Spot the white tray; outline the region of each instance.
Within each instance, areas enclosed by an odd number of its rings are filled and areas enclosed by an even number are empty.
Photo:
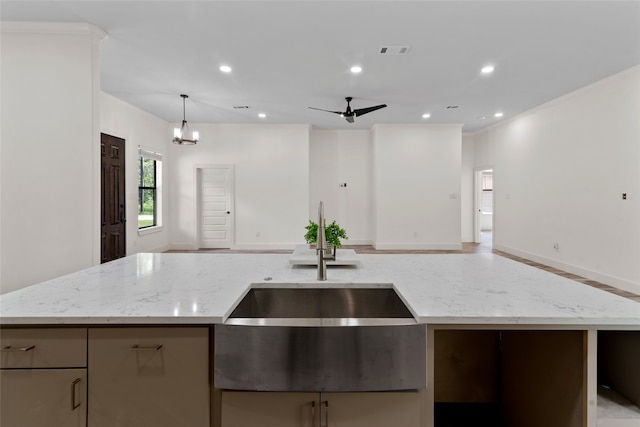
[[[335,265],[338,266],[360,266],[361,262],[356,253],[355,250],[349,249],[336,249],[336,260],[327,260],[327,266]],[[317,265],[318,258],[316,250],[307,248],[304,249],[298,248],[293,252],[288,262],[292,265]]]

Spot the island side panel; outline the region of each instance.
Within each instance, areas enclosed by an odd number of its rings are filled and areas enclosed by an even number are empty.
[[[587,360],[586,331],[502,331],[501,336],[502,369],[501,373],[503,412],[505,426],[534,427],[538,426],[555,427],[583,427],[586,423],[586,396]]]

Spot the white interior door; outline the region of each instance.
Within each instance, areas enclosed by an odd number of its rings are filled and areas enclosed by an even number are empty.
[[[198,169],[199,193],[199,220],[200,248],[230,248],[233,243],[233,216],[232,212],[233,198],[233,166],[214,166]]]
[[[493,171],[490,169],[483,169],[481,170],[475,170],[474,183],[475,190],[474,193],[474,240],[477,244],[482,242],[481,231],[493,231]]]

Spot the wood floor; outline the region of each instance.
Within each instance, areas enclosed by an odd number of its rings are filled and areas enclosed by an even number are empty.
[[[369,245],[343,245],[343,248],[355,250],[358,254],[441,254],[445,253],[454,254],[469,254],[492,253],[565,277],[592,287],[598,288],[603,290],[635,301],[640,303],[640,295],[618,289],[608,285],[548,266],[493,249],[492,246],[491,233],[482,233],[481,239],[481,243],[462,243],[462,250],[377,250]],[[171,250],[166,252],[175,253],[283,253],[285,254],[293,252],[289,250],[241,250],[219,249],[201,249],[192,251],[182,250]]]

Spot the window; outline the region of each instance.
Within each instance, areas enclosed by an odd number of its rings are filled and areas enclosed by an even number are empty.
[[[160,189],[161,185],[162,156],[158,153],[141,148],[139,148],[138,177],[139,190],[138,191],[138,229],[143,229],[160,226],[162,221],[160,219],[161,195]]]

